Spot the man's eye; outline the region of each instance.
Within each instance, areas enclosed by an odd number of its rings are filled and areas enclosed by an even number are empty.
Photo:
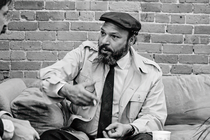
[[[112,35],[112,38],[116,39],[119,38],[118,36],[114,35]]]

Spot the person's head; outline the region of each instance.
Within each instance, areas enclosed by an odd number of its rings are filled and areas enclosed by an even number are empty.
[[[121,58],[126,55],[129,50],[130,46],[132,46],[136,41],[136,36],[137,36],[140,29],[141,29],[141,25],[139,21],[138,21],[130,15],[126,13],[116,12],[109,12],[102,15],[99,20],[104,21],[105,21],[102,27],[101,28],[101,33],[98,40],[99,50],[99,56],[98,58],[100,62],[111,65],[115,65],[117,61]]]
[[[0,34],[5,33],[9,18],[8,20],[8,14],[9,10],[8,12],[9,8],[8,7],[12,0],[0,0]]]

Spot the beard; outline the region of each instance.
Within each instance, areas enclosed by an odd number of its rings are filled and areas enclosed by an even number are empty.
[[[128,47],[128,43],[126,43],[125,47],[124,47],[119,50],[115,51],[108,47],[108,45],[104,44],[103,45],[99,45],[99,49],[97,61],[100,63],[102,63],[110,65],[116,65],[118,60],[121,58],[126,54],[127,54],[129,46]]]

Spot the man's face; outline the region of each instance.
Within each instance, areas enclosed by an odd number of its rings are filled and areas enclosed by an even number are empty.
[[[6,32],[6,28],[8,23],[9,18],[8,15],[9,10],[8,12],[8,5],[5,5],[5,7],[4,5],[0,11],[0,34],[1,34]]]
[[[127,54],[129,48],[128,41],[128,36],[129,32],[123,29],[122,29],[114,24],[109,22],[105,22],[101,29],[101,33],[98,40],[99,50],[99,62],[102,62],[109,65],[115,65],[117,61],[125,55]]]

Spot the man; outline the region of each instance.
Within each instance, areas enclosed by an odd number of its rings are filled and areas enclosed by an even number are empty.
[[[65,129],[51,130],[45,132],[40,136],[41,140],[81,140],[80,134],[83,132],[88,135],[89,139],[106,137],[118,139],[137,140],[151,140],[152,136],[150,132],[154,130],[162,130],[167,114],[162,78],[162,73],[160,68],[156,63],[137,54],[137,53],[132,46],[136,41],[136,37],[142,25],[134,18],[127,13],[113,12],[104,13],[100,18],[101,21],[105,21],[101,29],[100,35],[97,43],[88,41],[84,42],[77,48],[70,52],[61,60],[51,66],[40,70],[40,76],[42,80],[42,89],[49,97],[65,99],[70,101],[69,109],[71,112],[69,120],[70,127]],[[74,84],[71,84],[72,80]]]
[[[39,139],[39,135],[38,134],[35,130],[30,124],[29,121],[26,121],[13,118],[11,114],[5,111],[0,111],[0,136],[3,140],[6,139],[20,140],[30,140]],[[2,34],[6,32],[7,26],[9,19],[9,9],[8,7],[11,2],[11,0],[0,0],[0,34]]]

